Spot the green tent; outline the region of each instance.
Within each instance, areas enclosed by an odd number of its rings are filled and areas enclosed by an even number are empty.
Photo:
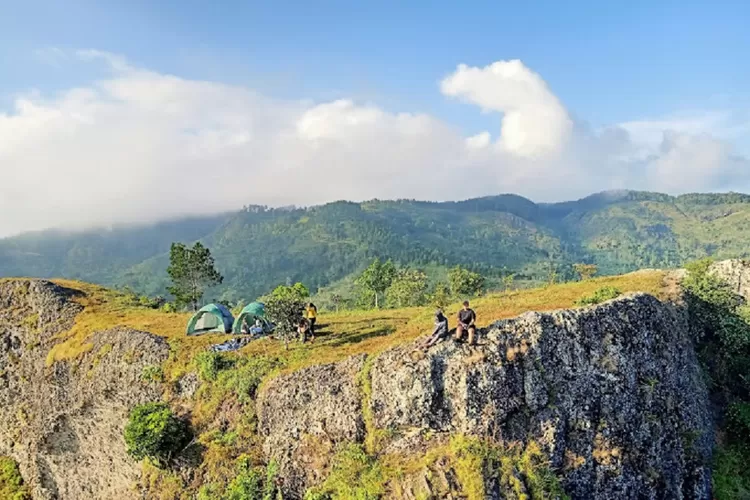
[[[223,304],[208,304],[200,309],[196,314],[192,316],[188,323],[186,331],[187,335],[198,335],[211,332],[231,333],[234,319],[230,311]]]
[[[234,322],[232,329],[233,333],[238,334],[242,333],[243,322],[247,322],[248,325],[252,327],[255,324],[256,320],[259,320],[263,329],[263,333],[270,333],[273,329],[273,325],[266,317],[264,304],[257,302],[253,302],[244,307]]]

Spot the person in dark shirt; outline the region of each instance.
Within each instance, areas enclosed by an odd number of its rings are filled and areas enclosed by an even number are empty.
[[[315,339],[314,332],[311,330],[309,321],[304,318],[299,321],[297,332],[300,336],[300,341],[305,343],[309,337],[313,344]]]
[[[455,335],[455,340],[462,340],[464,332],[468,332],[469,345],[476,345],[476,314],[469,306],[469,301],[463,301],[463,308],[458,313],[458,322]]]
[[[427,349],[445,338],[449,334],[448,323],[448,319],[444,315],[442,310],[438,309],[435,316],[435,327],[431,335],[421,347]]]

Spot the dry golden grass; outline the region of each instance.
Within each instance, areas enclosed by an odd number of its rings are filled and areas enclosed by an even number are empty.
[[[265,382],[282,371],[287,372],[311,365],[337,361],[359,353],[375,354],[431,333],[434,310],[428,307],[378,311],[348,311],[335,314],[324,312],[319,313],[316,342],[311,344],[292,343],[287,351],[282,342],[268,338],[255,341],[229,357],[248,358],[239,360],[247,364],[266,360],[275,367],[271,373],[263,372]],[[58,335],[58,343],[48,352],[47,363],[72,359],[94,348],[89,337],[95,332],[121,326],[149,332],[163,337],[170,343],[170,358],[162,368],[166,380],[174,380],[192,368],[195,356],[210,345],[224,341],[231,336],[216,333],[188,338],[184,332],[190,313],[166,313],[136,305],[126,295],[94,285],[73,281],[55,280],[56,284],[83,292],[74,299],[84,307],[71,329]],[[262,451],[255,431],[254,404],[243,404],[234,379],[225,373],[215,381],[204,383],[190,409],[192,421],[206,450],[200,471],[212,480],[225,485],[232,477],[234,460],[242,453],[255,457],[258,464],[262,463]],[[573,307],[576,300],[604,286],[616,287],[623,292],[643,291],[662,297],[665,293],[665,272],[649,271],[551,286],[544,288],[493,294],[471,301],[480,325],[487,325],[497,320],[513,317],[530,310],[540,311]],[[452,457],[449,443],[434,443],[425,457],[382,457],[386,468],[404,473],[423,468],[440,456]],[[154,498],[180,498],[175,492],[183,486],[176,477],[145,468],[141,482]],[[366,413],[367,430],[366,447],[371,453],[378,450],[385,431],[373,428],[371,415]],[[359,376],[364,398],[369,398],[369,379],[366,368]],[[454,327],[459,304],[454,304],[445,311]],[[126,354],[126,362],[139,356],[136,352]],[[478,484],[467,476],[461,483]],[[519,354],[526,347],[518,345]],[[225,422],[232,424],[225,429]]]
[[[316,343],[302,345],[294,342],[286,352],[282,343],[272,339],[262,339],[251,343],[238,353],[245,356],[274,356],[285,360],[286,370],[294,370],[314,364],[333,362],[358,353],[376,354],[391,347],[411,341],[431,332],[434,311],[431,307],[370,311],[352,311],[320,314]],[[169,313],[128,304],[122,294],[94,285],[74,281],[54,280],[58,284],[84,293],[75,300],[85,307],[78,316],[72,329],[59,335],[60,342],[48,353],[47,363],[74,358],[94,347],[87,341],[92,333],[118,326],[124,326],[153,333],[168,339],[172,347],[172,354],[165,371],[172,379],[187,370],[194,355],[212,344],[226,340],[227,334],[213,334],[191,337],[185,336],[185,329],[190,313]],[[540,311],[574,307],[575,301],[605,285],[615,287],[624,293],[639,291],[650,293],[663,299],[665,273],[660,271],[641,271],[621,276],[605,277],[585,281],[553,285],[543,288],[491,294],[473,301],[471,305],[477,314],[479,325],[486,325],[499,319],[511,318],[527,311]],[[452,324],[460,306],[455,303],[445,311]]]

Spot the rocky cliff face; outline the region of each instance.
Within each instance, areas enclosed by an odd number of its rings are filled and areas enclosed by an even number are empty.
[[[711,271],[724,280],[729,283],[737,294],[745,298],[746,301],[750,302],[750,266],[746,260],[734,259],[715,262],[711,267]]]
[[[501,445],[514,442],[537,444],[561,479],[562,486],[573,499],[709,499],[712,427],[706,392],[682,310],[640,293],[590,308],[527,314],[493,324],[482,332],[480,346],[472,347],[447,341],[425,352],[407,344],[373,356],[359,355],[334,364],[311,367],[266,382],[257,399],[258,428],[266,456],[279,462],[286,498],[300,498],[308,488],[321,483],[329,474],[337,448],[344,443],[366,443],[370,453],[412,465],[402,468],[387,489],[392,498],[457,498],[455,464],[434,459],[452,436],[480,437]],[[55,336],[70,329],[80,311],[72,291],[41,280],[0,281],[0,455],[15,458],[36,499],[82,499],[139,498],[131,488],[138,478],[139,467],[126,455],[122,432],[132,405],[161,398],[162,387],[141,377],[145,367],[163,364],[170,351],[162,337],[119,327],[92,335],[92,349],[72,361],[45,366],[46,355],[56,342]],[[485,467],[480,471],[487,498],[504,498],[500,475]]]
[[[705,387],[683,314],[678,310],[647,295],[634,295],[591,308],[526,314],[516,319],[498,322],[485,331],[477,348],[446,341],[424,354],[408,344],[367,360],[362,356],[332,365],[311,368],[271,381],[258,400],[261,433],[265,434],[267,456],[280,462],[289,495],[294,498],[325,475],[331,452],[339,443],[364,440],[366,432],[379,432],[389,437],[381,450],[425,454],[431,445],[422,436],[461,434],[484,436],[500,442],[538,442],[562,478],[564,489],[575,499],[671,498],[710,499],[710,464],[712,431]],[[402,490],[401,496],[439,495],[429,479],[416,480]],[[485,475],[487,496],[501,497],[500,488],[493,474]],[[372,427],[366,430],[367,415]]]
[[[46,356],[55,341],[54,336],[72,326],[81,307],[71,299],[73,292],[42,280],[14,280],[0,283],[0,454],[14,458],[19,464],[24,478],[37,499],[88,499],[134,498],[132,486],[138,476],[138,466],[126,454],[122,433],[129,409],[135,404],[160,398],[161,391],[155,383],[143,381],[141,377],[144,366],[161,364],[168,357],[168,347],[164,340],[148,333],[125,329],[114,329],[95,334],[90,340],[94,348],[73,362],[58,362],[48,368],[45,363]]]

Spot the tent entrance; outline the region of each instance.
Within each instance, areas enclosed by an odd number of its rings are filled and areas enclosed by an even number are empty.
[[[210,332],[218,332],[229,333],[231,332],[234,319],[230,311],[224,306],[220,304],[210,304],[205,306],[189,319],[186,331],[187,335],[195,335],[204,334]]]
[[[219,318],[214,314],[207,312],[203,312],[198,318],[195,325],[194,330],[197,331],[201,331],[212,330],[217,328],[222,325]]]

